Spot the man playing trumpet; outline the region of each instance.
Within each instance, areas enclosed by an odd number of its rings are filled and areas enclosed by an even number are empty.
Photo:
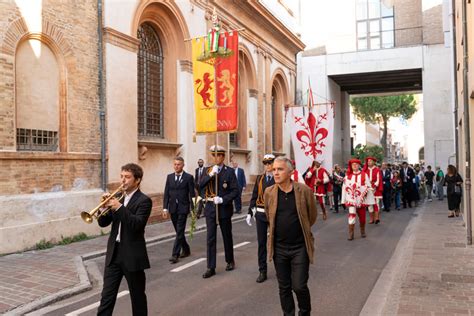
[[[112,210],[97,219],[99,226],[104,227],[113,224],[108,241],[104,273],[104,281],[100,305],[98,309],[98,315],[112,315],[121,281],[124,275],[129,286],[133,315],[147,315],[147,300],[145,292],[145,274],[144,269],[150,268],[144,235],[145,227],[151,212],[152,202],[150,198],[140,191],[139,185],[143,177],[143,169],[136,164],[130,163],[121,167],[121,183],[125,193],[123,199],[112,198],[104,205]]]

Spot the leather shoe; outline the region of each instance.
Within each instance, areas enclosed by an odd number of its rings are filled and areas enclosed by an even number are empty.
[[[170,263],[173,264],[177,263],[179,261],[177,256],[172,256],[169,260]]]
[[[207,269],[205,273],[201,276],[204,278],[209,278],[215,275],[216,274],[215,269],[210,268],[208,269]]]
[[[180,257],[178,258],[185,258],[190,256],[192,254],[190,253],[192,252],[189,251],[181,253]]]
[[[235,263],[233,262],[229,262],[231,263],[228,263],[225,270],[227,271],[231,271],[234,270],[235,266]]]
[[[260,272],[260,273],[257,279],[256,280],[257,283],[261,283],[265,281],[267,278],[267,273],[264,271]]]

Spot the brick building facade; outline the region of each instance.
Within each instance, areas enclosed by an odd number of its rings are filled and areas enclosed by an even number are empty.
[[[0,225],[0,254],[31,248],[41,240],[52,241],[81,232],[92,234],[101,233],[96,224],[88,225],[81,221],[79,213],[94,207],[100,199],[103,186],[113,189],[119,182],[120,165],[130,162],[139,163],[145,171],[141,189],[153,198],[154,206],[151,220],[160,220],[164,176],[172,170],[172,158],[180,154],[186,161],[186,170],[192,174],[198,157],[209,161],[207,149],[214,141],[214,136],[194,135],[193,104],[189,91],[192,87],[192,67],[189,38],[205,35],[210,25],[210,14],[215,6],[226,30],[241,28],[239,50],[240,95],[239,132],[231,137],[227,134],[219,135],[219,143],[229,148],[229,156],[245,169],[250,181],[262,170],[260,160],[265,152],[289,153],[289,138],[283,126],[284,105],[294,101],[296,70],[296,53],[305,48],[298,37],[270,12],[265,2],[215,1],[122,1],[102,0],[103,66],[102,70],[104,94],[100,96],[99,81],[98,1],[67,1],[51,0],[39,2],[4,1],[0,3],[0,177],[0,215],[3,219]],[[144,26],[154,33],[161,48],[163,86],[158,87],[163,95],[162,130],[158,138],[140,135],[140,83],[139,60]],[[106,169],[102,169],[101,148],[100,97],[105,101]],[[288,18],[294,18],[293,13],[287,9]]]

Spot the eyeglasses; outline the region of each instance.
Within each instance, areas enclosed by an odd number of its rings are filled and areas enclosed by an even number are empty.
[[[272,163],[273,162],[269,162],[267,161],[262,163],[265,165],[271,165]]]

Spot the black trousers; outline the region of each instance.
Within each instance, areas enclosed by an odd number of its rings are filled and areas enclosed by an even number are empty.
[[[299,311],[298,315],[310,315],[311,309],[311,301],[309,289],[307,285],[309,274],[309,258],[306,249],[305,244],[289,245],[281,245],[275,242],[273,259],[279,286],[279,292],[281,305],[284,315],[295,315],[295,305],[292,290],[296,295],[298,303]]]
[[[145,292],[146,279],[144,270],[142,270],[131,272],[124,268],[123,259],[126,255],[121,248],[119,243],[116,243],[115,247],[114,256],[110,265],[105,267],[104,272],[104,283],[101,298],[100,305],[98,309],[97,315],[104,316],[112,315],[116,300],[117,295],[122,278],[125,276],[128,284],[131,299],[133,315],[136,316],[147,315],[147,298]]]
[[[333,193],[334,207],[335,211],[338,211],[339,209],[339,202],[341,201],[342,195],[342,188],[334,186],[333,189]]]
[[[413,192],[412,184],[410,183],[406,183],[405,181],[402,186],[402,198],[403,206],[405,209],[407,205],[407,203],[410,208],[413,199],[413,195],[412,190]]]
[[[207,267],[214,269],[216,268],[217,226],[216,218],[215,213],[206,217],[207,237]],[[232,225],[231,218],[219,219],[219,224],[222,235],[224,245],[225,257],[226,262],[229,263],[234,262],[233,242],[232,229]]]
[[[239,194],[234,200],[234,204],[235,210],[236,212],[240,212],[242,208],[242,203],[241,199],[242,193],[242,188],[239,187]]]
[[[260,272],[267,272],[267,233],[269,224],[266,217],[266,213],[258,212],[255,214],[257,231],[258,247],[258,263]]]
[[[391,199],[392,191],[390,186],[384,186],[383,191],[383,200],[384,210],[386,211],[390,209],[391,203]]]
[[[187,214],[179,214],[176,212],[171,214],[171,219],[176,233],[176,237],[173,248],[172,252],[172,256],[179,257],[182,249],[184,253],[185,252],[190,252],[190,247],[186,240],[185,235],[186,224],[187,218]]]

